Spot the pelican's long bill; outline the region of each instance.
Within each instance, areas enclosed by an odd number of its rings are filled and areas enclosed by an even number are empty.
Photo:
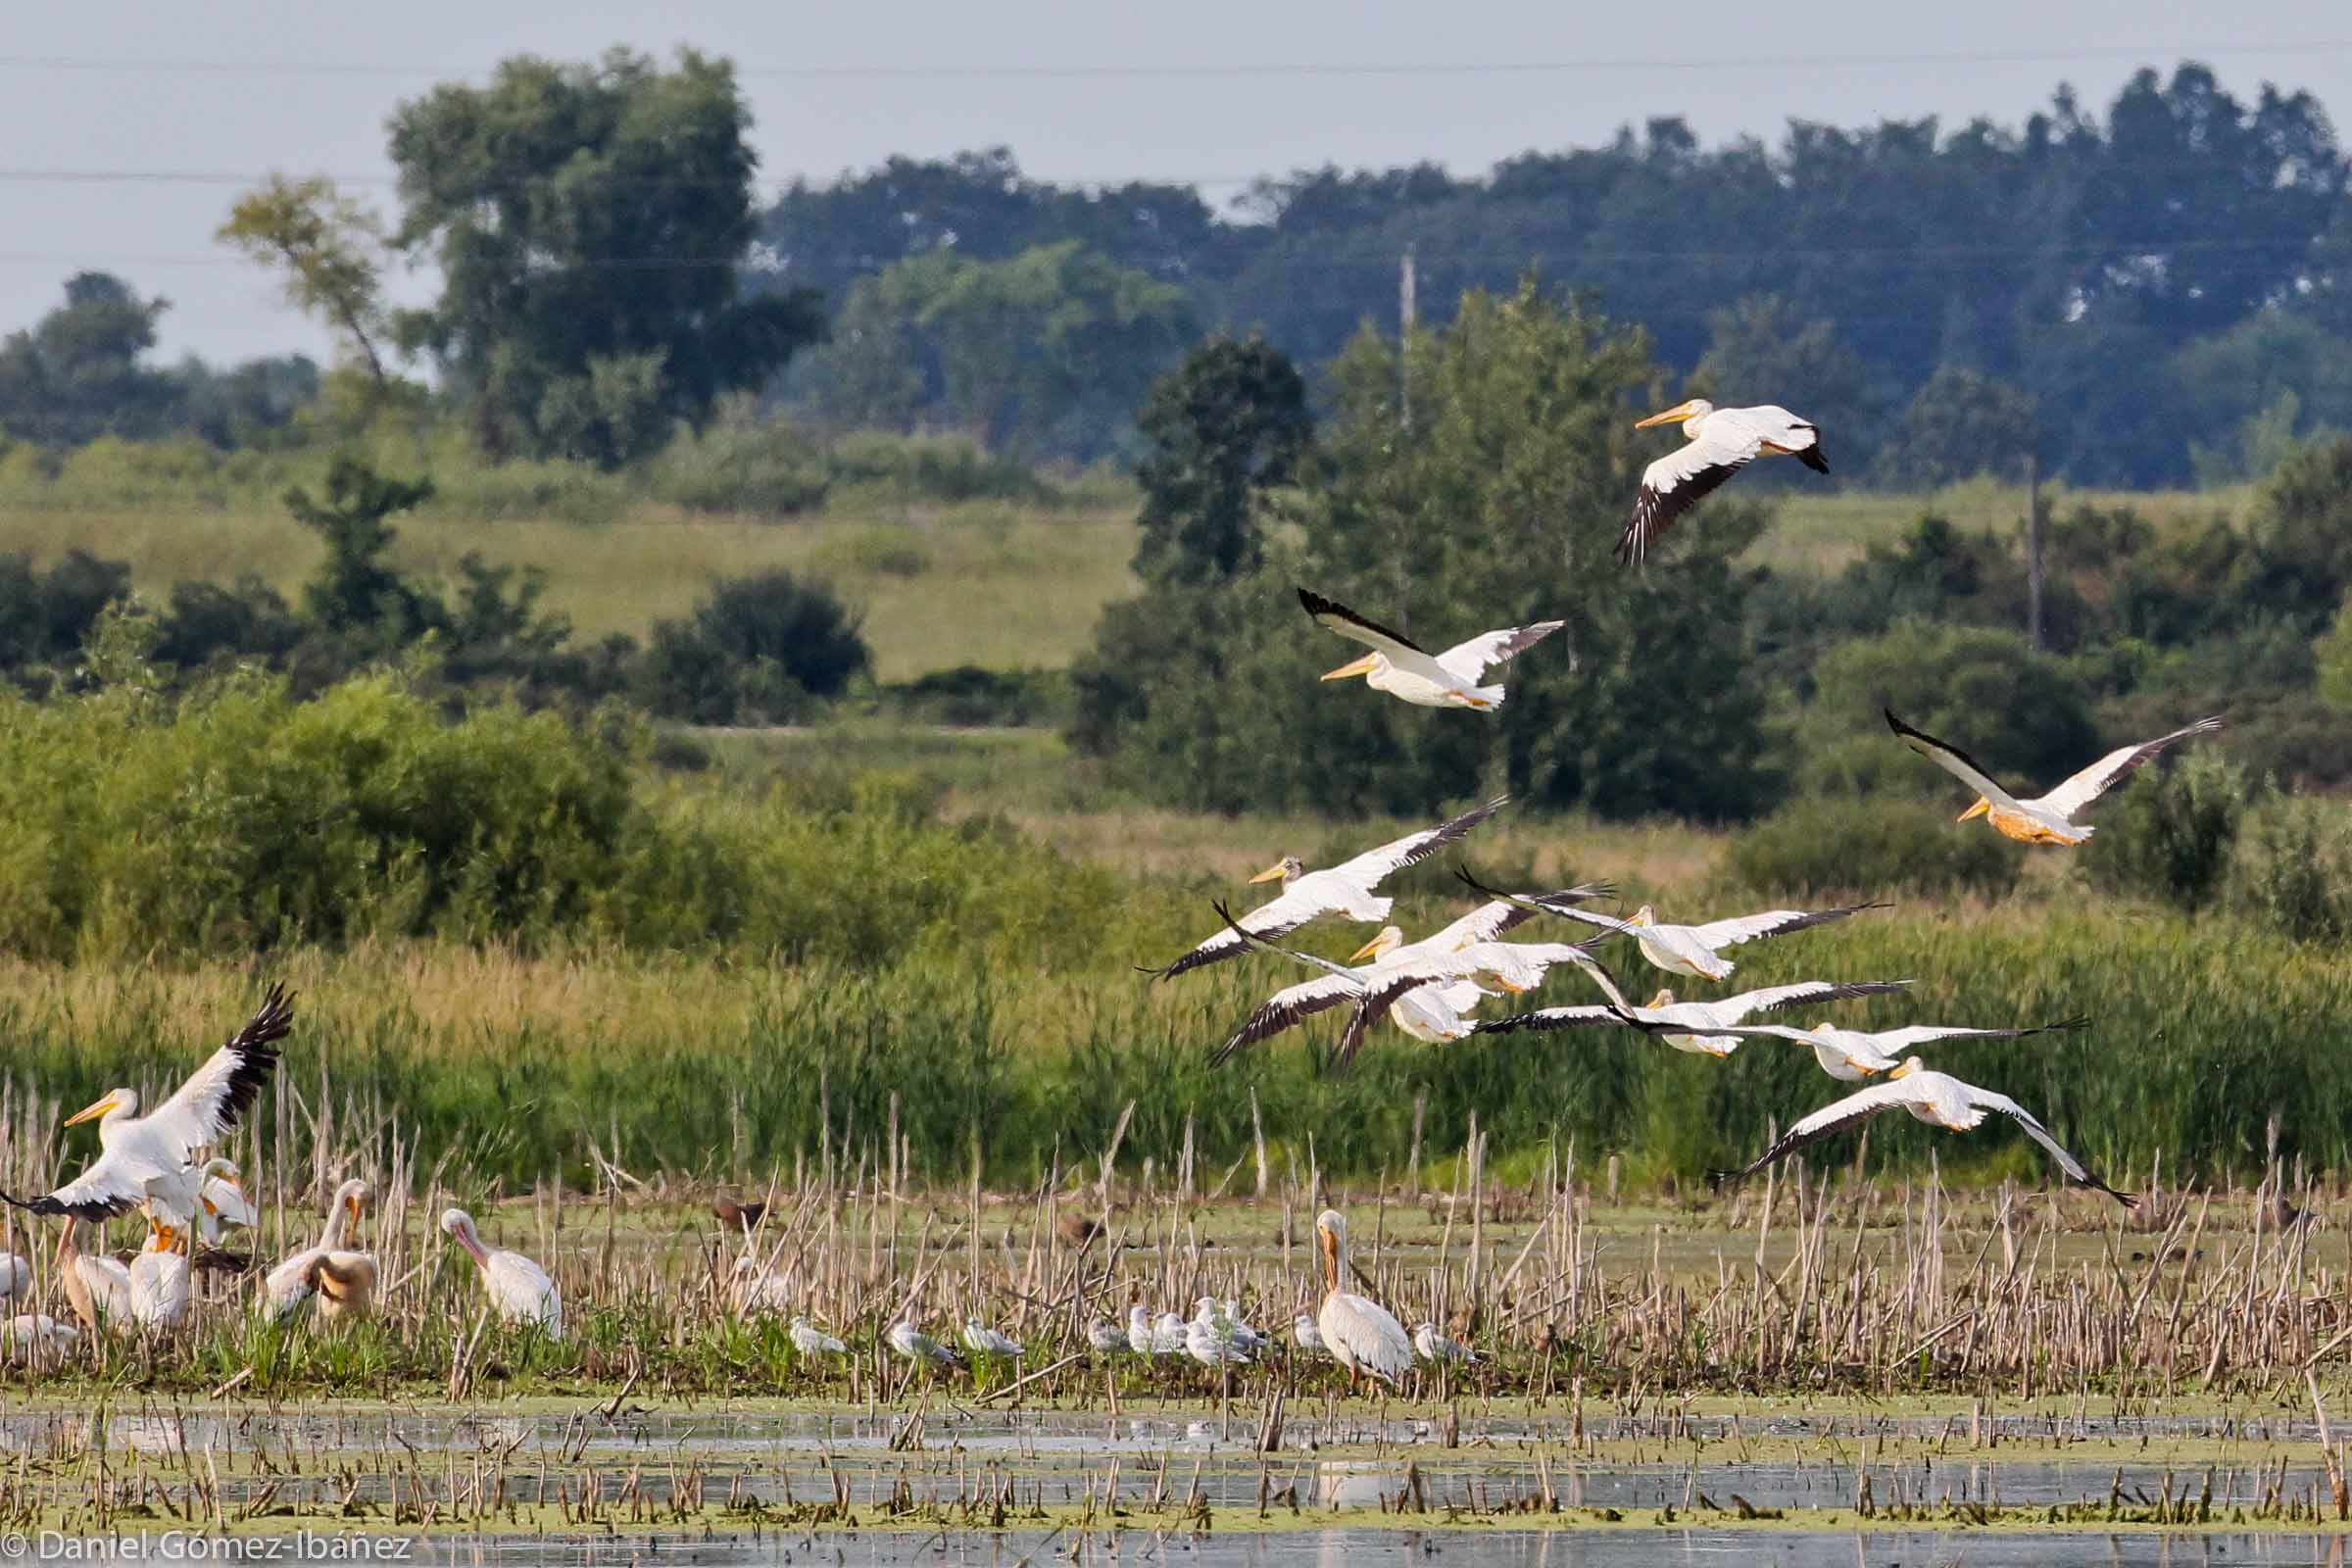
[[[69,1117],[61,1125],[69,1127],[80,1124],[103,1116],[114,1109],[120,1102],[120,1094],[111,1093]]]
[[[1369,675],[1378,667],[1379,660],[1377,655],[1368,654],[1333,669],[1318,677],[1324,681],[1343,679],[1360,675]]]

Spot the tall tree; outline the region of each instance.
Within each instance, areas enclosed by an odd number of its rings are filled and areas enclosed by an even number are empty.
[[[387,336],[388,322],[380,289],[386,240],[378,217],[363,205],[341,194],[327,176],[314,175],[298,180],[277,172],[239,199],[215,236],[258,263],[282,270],[284,295],[297,308],[325,318],[364,363],[378,388],[386,384],[387,374],[378,346]]]
[[[0,347],[0,430],[22,439],[56,445],[78,445],[102,435],[147,436],[161,433],[172,424],[178,393],[170,375],[143,363],[156,341],[156,321],[170,305],[164,298],[141,299],[127,283],[108,272],[84,271],[67,280],[65,304],[47,313],[33,327],[12,333]]]
[[[1139,573],[1155,581],[1196,583],[1226,578],[1256,566],[1261,546],[1257,509],[1262,491],[1292,481],[1312,441],[1313,425],[1303,378],[1290,361],[1258,335],[1240,341],[1220,335],[1195,347],[1180,365],[1154,383],[1136,421],[1149,450],[1136,468],[1145,496],[1135,566]]]
[[[823,330],[816,297],[804,290],[747,293],[742,274],[757,231],[752,183],[758,159],[744,137],[750,117],[729,64],[684,49],[667,71],[647,56],[616,47],[595,65],[564,65],[525,56],[504,62],[486,87],[448,83],[397,108],[390,142],[405,213],[394,243],[435,255],[446,281],[437,305],[400,318],[402,343],[435,354],[469,406],[478,435],[491,452],[572,456],[617,465],[660,445],[676,419],[699,423],[722,391],[760,386]]]

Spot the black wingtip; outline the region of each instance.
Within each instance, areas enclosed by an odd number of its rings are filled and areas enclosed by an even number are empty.
[[[1826,474],[1831,471],[1830,467],[1817,440],[1814,445],[1801,450],[1796,454],[1803,465],[1813,471]]]

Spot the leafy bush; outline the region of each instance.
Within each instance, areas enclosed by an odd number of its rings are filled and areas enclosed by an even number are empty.
[[[1054,493],[1027,465],[994,455],[976,439],[964,434],[904,435],[875,431],[845,433],[832,444],[829,455],[833,472],[840,483],[863,487],[901,501],[957,502],[990,499],[1035,503],[1051,502]]]
[[[646,483],[654,497],[693,511],[786,515],[810,510],[822,504],[830,484],[824,458],[780,420],[761,419],[751,410],[731,405],[723,416],[697,433],[680,435],[646,466]]]
[[[2024,849],[1978,827],[1958,828],[1941,809],[1902,801],[1823,800],[1796,802],[1732,839],[1729,852],[1730,870],[1743,886],[1759,894],[1813,898],[1839,893],[1879,899],[1898,891],[1926,894],[1973,893],[1995,898],[2014,887]]]
[[[809,710],[809,698],[832,698],[871,665],[870,651],[859,634],[858,617],[821,582],[804,582],[780,568],[721,582],[685,621],[658,621],[638,674],[638,695],[653,713],[698,723],[777,722],[800,718]]]
[[[22,552],[0,555],[0,668],[16,669],[30,664],[68,660],[77,652],[105,607],[128,596],[131,576],[127,564],[100,559],[74,547],[45,573],[35,568]]]
[[[2298,796],[2275,796],[2245,813],[2224,883],[2223,902],[2231,910],[2265,921],[2296,939],[2340,938],[2352,931],[2352,820],[2341,804]]]
[[[2094,835],[2082,851],[2082,864],[2095,886],[2113,890],[2134,892],[2192,909],[2209,902],[2218,892],[2252,794],[2244,768],[2226,753],[2204,748],[2190,753],[2167,770],[2150,764],[2102,808]]]
[[[969,727],[1063,723],[1071,713],[1071,688],[1066,672],[1050,670],[997,670],[966,663],[882,688],[882,696],[906,719],[925,723]]]

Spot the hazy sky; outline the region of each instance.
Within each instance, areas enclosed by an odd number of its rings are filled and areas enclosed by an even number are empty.
[[[390,207],[382,124],[397,101],[520,51],[583,59],[617,41],[665,53],[682,42],[735,59],[752,101],[764,179],[832,175],[899,152],[925,157],[1003,142],[1032,174],[1075,181],[1139,176],[1197,181],[1220,207],[1250,174],[1325,163],[1379,166],[1432,158],[1464,174],[1526,148],[1589,143],[1655,114],[1684,114],[1710,143],[1746,131],[1773,138],[1791,116],[1849,123],[1931,113],[2019,121],[2067,79],[2097,109],[2135,66],[2203,58],[2243,97],[2267,79],[2314,91],[2340,125],[2352,113],[2352,20],[2340,0],[2282,0],[2253,8],[1999,0],[1932,7],[1874,0],[1711,0],[1597,6],[1544,0],[1205,1],[1151,6],[1003,0],[950,4],[628,3],[618,0],[416,0],[360,6],[281,0],[77,4],[12,7],[0,57],[0,329],[25,324],[55,301],[69,271],[102,267],[174,302],[163,324],[167,350],[222,359],[298,349],[323,353],[324,334],[276,301],[270,279],[210,238],[237,190],[268,170],[328,172]],[[430,293],[429,277],[403,279],[407,298]]]

